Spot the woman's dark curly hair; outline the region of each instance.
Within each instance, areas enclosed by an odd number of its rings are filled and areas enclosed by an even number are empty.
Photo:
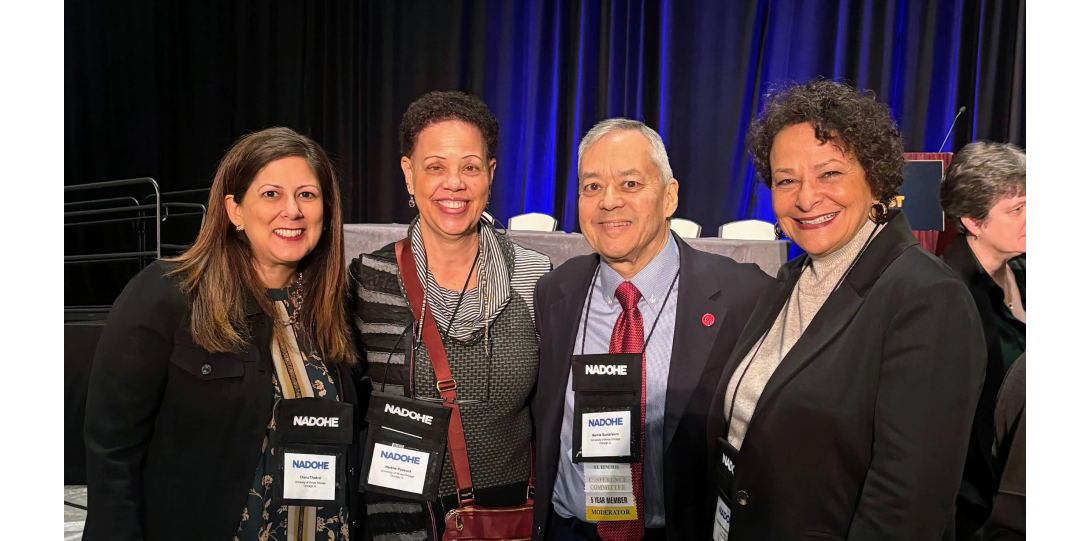
[[[412,103],[403,115],[399,127],[399,143],[402,156],[411,156],[419,135],[425,128],[440,122],[454,120],[464,122],[478,128],[485,140],[488,156],[484,157],[486,162],[496,155],[499,128],[498,121],[483,101],[471,95],[456,91],[448,92],[433,91],[424,95]]]
[[[868,90],[860,92],[848,85],[828,80],[816,79],[804,84],[792,86],[782,91],[772,91],[767,95],[763,112],[750,125],[747,136],[747,146],[757,172],[765,185],[770,187],[772,182],[770,155],[774,139],[781,130],[802,123],[808,123],[814,127],[816,138],[823,143],[831,141],[844,153],[853,155],[863,168],[866,179],[875,198],[887,204],[893,199],[903,181],[903,139],[892,118],[889,107],[876,101],[874,92]]]

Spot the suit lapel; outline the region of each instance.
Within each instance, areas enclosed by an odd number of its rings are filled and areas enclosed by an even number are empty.
[[[759,398],[750,422],[751,425],[757,422],[763,405],[774,399],[776,395],[798,372],[815,359],[824,347],[844,330],[863,303],[864,297],[860,295],[852,288],[844,284],[827,299],[800,337],[773,372]],[[789,295],[793,287],[786,290]]]
[[[890,223],[865,249],[858,262],[849,272],[841,286],[831,294],[815,315],[813,319],[774,371],[759,398],[749,424],[757,423],[764,405],[775,398],[777,394],[835,338],[840,335],[858,312],[871,288],[888,265],[907,249],[918,243],[912,235],[906,219],[900,211],[891,211]],[[786,301],[801,274],[802,264],[793,270],[793,278],[780,296]],[[781,301],[777,306],[776,313],[763,329],[770,328],[783,305]]]
[[[717,436],[725,434],[726,422],[721,404],[726,392],[726,388],[733,374],[750,351],[773,324],[801,274],[801,257],[781,270],[774,285],[770,285],[758,300],[755,310],[741,333],[740,337],[721,374],[713,400],[709,433]]]
[[[560,283],[560,295],[547,307],[549,314],[551,336],[559,337],[558,346],[552,350],[552,358],[548,365],[551,369],[552,381],[556,382],[554,399],[552,403],[557,405],[562,413],[567,385],[567,381],[571,366],[571,360],[579,326],[582,322],[582,314],[594,271],[598,264],[599,259],[595,256],[588,259],[589,265],[577,272],[575,279]]]
[[[693,249],[680,238],[674,235],[679,249],[680,275],[674,327],[674,339],[672,347],[664,413],[664,449],[668,449],[688,402],[700,380],[720,327],[725,320],[727,309],[716,278],[708,275],[708,270],[698,266]],[[705,314],[711,314],[719,324],[706,325],[701,321]]]

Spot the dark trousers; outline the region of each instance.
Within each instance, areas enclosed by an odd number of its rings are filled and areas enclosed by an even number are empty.
[[[602,541],[597,532],[597,525],[573,518],[563,518],[554,511],[550,515],[549,523],[545,537],[545,541]],[[665,528],[645,529],[644,541],[666,541]]]

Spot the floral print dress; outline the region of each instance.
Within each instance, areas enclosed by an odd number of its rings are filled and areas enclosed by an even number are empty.
[[[273,374],[273,408],[258,465],[234,541],[346,541],[348,537],[347,509],[337,506],[331,507],[273,506],[273,474],[277,467],[277,458],[274,454],[277,439],[275,413],[280,400],[305,397],[339,400],[338,391],[332,376],[300,325],[292,324],[287,333],[287,344],[282,344],[274,338],[271,349],[275,367]],[[268,289],[269,298],[274,301],[281,314],[281,321],[289,321],[296,307],[289,301],[292,289]],[[281,380],[289,383],[282,388]]]

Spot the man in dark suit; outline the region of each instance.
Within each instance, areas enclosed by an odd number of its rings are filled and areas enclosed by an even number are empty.
[[[677,207],[678,182],[673,177],[661,138],[645,124],[627,119],[609,119],[598,124],[584,137],[579,148],[579,216],[582,232],[597,254],[573,258],[539,281],[535,298],[536,321],[541,339],[540,366],[536,392],[531,403],[538,454],[533,540],[706,539],[711,535],[711,512],[701,513],[706,473],[706,421],[711,397],[719,375],[763,288],[773,280],[753,264],[740,264],[728,258],[697,251],[670,232],[669,219]],[[639,409],[643,424],[638,440],[640,460],[622,465],[630,480],[627,496],[635,504],[636,520],[592,520],[612,513],[587,504],[586,462],[573,462],[573,443],[585,445],[588,440],[575,425],[572,361],[574,356],[605,354],[642,354],[643,375]],[[592,492],[617,489],[591,484]]]

